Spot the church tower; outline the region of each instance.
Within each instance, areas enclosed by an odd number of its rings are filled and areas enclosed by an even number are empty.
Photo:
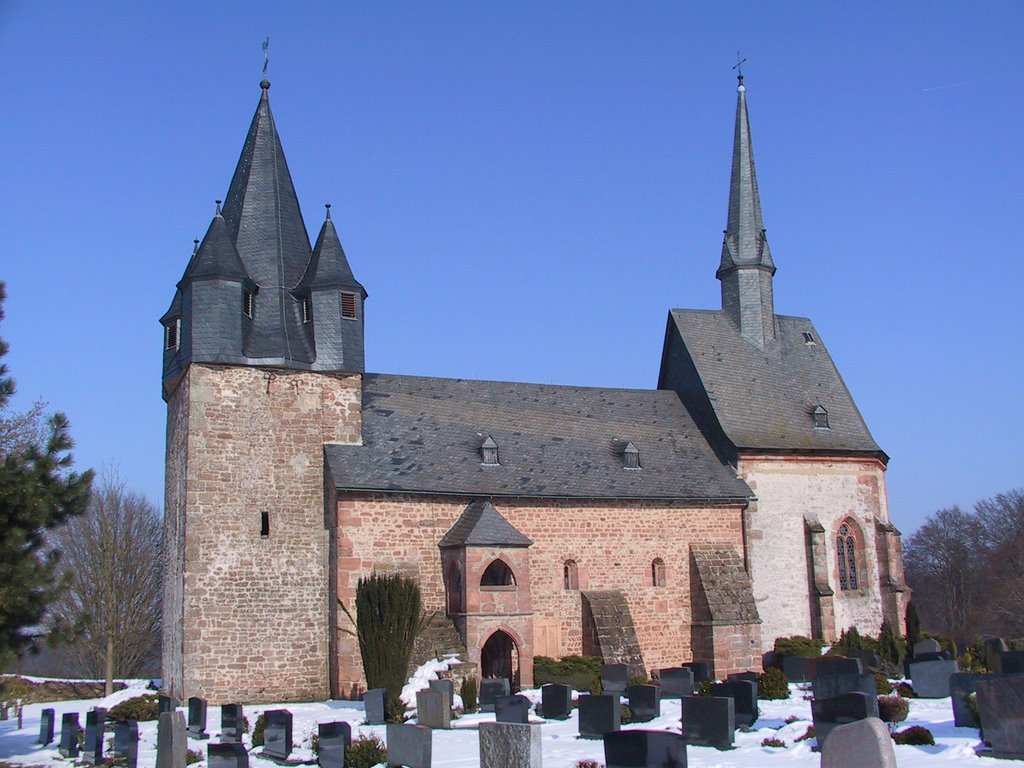
[[[364,289],[352,273],[328,209],[316,243],[312,249],[269,102],[270,83],[266,80],[225,199],[188,263],[163,318],[163,397],[168,403],[163,664],[164,687],[179,697],[200,695],[215,703],[322,699],[328,695],[329,581],[330,555],[324,513],[324,445],[361,443]],[[244,660],[245,675],[232,670]]]
[[[727,228],[724,233],[721,262],[716,275],[721,282],[722,309],[738,327],[743,338],[761,349],[777,339],[773,297],[773,279],[776,269],[766,237],[757,182],[743,76],[739,75],[738,91]]]

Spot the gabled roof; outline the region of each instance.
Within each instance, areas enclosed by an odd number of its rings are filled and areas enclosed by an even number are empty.
[[[473,546],[491,546],[524,548],[530,546],[533,542],[521,533],[505,519],[490,501],[476,500],[469,504],[457,521],[439,542],[439,547],[446,548]]]
[[[710,412],[725,436],[737,449],[839,452],[866,452],[886,457],[874,440],[814,325],[806,318],[777,315],[778,341],[761,350],[746,342],[737,327],[722,311],[677,310],[671,310],[659,386],[677,389],[696,413]],[[828,411],[829,429],[814,429],[813,410],[820,405]],[[810,334],[810,344],[803,334]]]
[[[320,289],[346,289],[361,293],[364,299],[368,296],[365,289],[355,278],[341,244],[328,207],[327,214],[314,247],[307,269],[298,288],[307,290]]]
[[[487,497],[550,497],[555,498],[713,500],[744,502],[754,496],[749,487],[716,457],[673,391],[608,389],[370,374],[364,376],[362,392],[362,445],[325,445],[325,455],[336,489],[352,491],[386,491]],[[622,464],[622,441],[632,441],[643,454],[642,470],[627,470]],[[499,466],[481,463],[480,445],[489,434],[501,449]]]

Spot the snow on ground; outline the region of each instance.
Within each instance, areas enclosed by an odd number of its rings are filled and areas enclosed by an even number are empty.
[[[734,750],[721,752],[711,748],[688,747],[688,764],[694,768],[724,768],[741,767],[818,768],[821,756],[812,750],[809,742],[793,742],[811,724],[810,703],[798,686],[791,686],[791,697],[784,701],[760,701],[760,718],[750,732],[737,731]],[[1007,766],[1006,762],[976,756],[974,749],[980,744],[977,729],[953,727],[950,699],[911,700],[909,717],[900,729],[917,724],[930,728],[938,744],[934,747],[894,746],[900,768]],[[44,748],[34,743],[38,735],[41,709],[54,707],[58,734],[61,714],[77,711],[84,726],[84,713],[94,706],[109,706],[131,695],[119,692],[108,698],[26,705],[23,728],[18,730],[16,720],[0,721],[0,761],[15,764],[52,767],[70,764],[59,757],[55,743]],[[318,722],[345,720],[352,724],[354,737],[372,733],[385,740],[385,726],[365,726],[362,702],[332,701],[315,703],[244,706],[250,724],[263,709],[288,708],[294,715],[293,738],[297,746],[292,758],[311,759],[310,738]],[[544,721],[534,715],[532,722],[542,723],[543,768],[573,768],[580,759],[591,759],[603,764],[603,743],[578,739],[578,720],[575,712],[567,721]],[[494,713],[476,713],[454,720],[452,730],[433,732],[433,765],[437,768],[474,768],[479,765],[478,723],[494,720]],[[662,716],[649,723],[625,725],[626,729],[650,729],[679,730],[680,701],[672,700],[662,703]],[[155,767],[156,722],[140,723],[139,768]],[[212,705],[208,711],[208,731],[216,741],[221,709]],[[259,758],[259,746],[250,757],[251,768],[276,768],[275,764]],[[782,738],[787,744],[786,749],[761,747],[761,742],[768,737]],[[412,681],[420,688],[440,669],[431,667]],[[207,743],[189,739],[189,748],[205,753]],[[539,701],[540,691],[523,692],[532,701]],[[137,696],[145,683],[141,681],[130,691]],[[785,721],[793,716],[799,719],[788,725]],[[407,686],[413,697],[418,688]]]

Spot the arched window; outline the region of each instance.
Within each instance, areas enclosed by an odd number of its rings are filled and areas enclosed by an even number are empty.
[[[489,564],[482,577],[480,583],[482,587],[509,586],[515,585],[515,579],[512,571],[506,563],[499,558]]]
[[[858,590],[856,539],[852,526],[844,522],[839,529],[836,541],[837,562],[838,566],[840,587],[841,590]]]
[[[463,590],[461,570],[457,564],[453,564],[449,569],[448,576],[448,612],[454,614],[462,612],[462,598]]]
[[[651,568],[652,586],[657,587],[664,587],[666,582],[665,567],[664,561],[660,558],[657,558],[652,561]]]
[[[570,559],[564,562],[563,567],[563,589],[568,590],[575,590],[579,588],[578,581],[578,570],[576,562]]]

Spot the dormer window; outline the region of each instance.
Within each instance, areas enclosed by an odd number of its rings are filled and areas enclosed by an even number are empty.
[[[301,298],[301,306],[302,324],[308,324],[311,320],[311,305],[310,298],[307,296]]]
[[[629,442],[623,451],[623,466],[627,469],[640,469],[639,451],[633,443]]]
[[[805,331],[801,333],[805,344],[812,345],[816,344],[815,338],[812,333]]]
[[[175,318],[165,326],[165,350],[175,350],[179,347],[180,325],[180,319]]]
[[[815,429],[827,430],[830,429],[827,411],[822,406],[818,405],[812,412],[812,416]]]
[[[243,312],[246,317],[253,320],[254,314],[254,295],[253,291],[247,289],[243,291]]]
[[[358,302],[356,293],[346,292],[341,292],[340,295],[342,317],[346,319],[357,319],[357,314]]]
[[[492,466],[499,465],[499,461],[498,446],[491,436],[488,436],[482,444],[480,449],[481,453],[481,463],[486,466]]]

